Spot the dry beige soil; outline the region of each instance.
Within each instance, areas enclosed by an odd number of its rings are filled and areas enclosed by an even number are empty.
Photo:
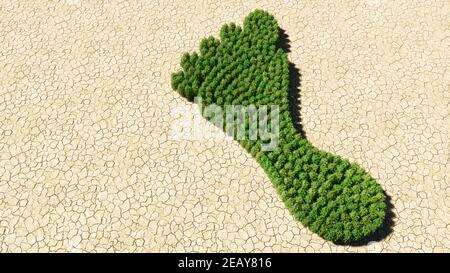
[[[450,251],[450,178],[449,174],[450,84],[450,1],[395,0],[323,1],[306,0],[292,1],[207,1],[203,0],[153,1],[118,1],[70,0],[60,1],[0,0],[0,252],[129,251],[133,252],[186,251],[391,252]],[[232,140],[183,140],[171,138],[172,109],[190,104],[170,88],[170,74],[179,68],[179,61],[183,52],[196,50],[202,37],[218,34],[221,24],[228,22],[241,23],[244,17],[255,8],[262,8],[274,14],[291,40],[289,58],[301,72],[301,119],[306,136],[317,146],[359,163],[380,183],[391,198],[394,213],[392,231],[378,241],[358,246],[337,246],[318,237],[293,219],[276,193],[269,179],[253,158]]]

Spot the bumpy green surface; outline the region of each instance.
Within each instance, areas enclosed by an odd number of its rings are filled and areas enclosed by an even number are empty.
[[[276,46],[279,38],[279,27],[274,17],[265,11],[257,10],[245,17],[243,29],[235,24],[224,25],[220,32],[220,40],[210,37],[201,41],[199,54],[184,54],[181,61],[183,70],[172,75],[172,87],[183,96],[192,101],[195,96],[202,97],[204,105],[216,104],[225,107],[225,105],[278,105],[280,110],[279,121],[280,135],[279,146],[275,150],[263,152],[261,148],[261,140],[238,140],[241,145],[256,158],[270,178],[287,207],[296,219],[325,239],[333,241],[346,243],[362,239],[374,233],[383,223],[386,213],[386,198],[381,187],[358,165],[316,148],[298,133],[294,126],[288,103],[289,73],[288,60],[285,52]]]

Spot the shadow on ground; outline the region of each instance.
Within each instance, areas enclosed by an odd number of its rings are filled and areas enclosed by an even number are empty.
[[[301,123],[301,99],[300,95],[301,83],[301,73],[294,63],[289,62],[289,106],[295,127],[302,137],[306,138],[306,136]],[[393,230],[395,215],[393,212],[394,207],[392,203],[391,198],[385,191],[386,201],[386,217],[381,227],[374,233],[370,236],[350,243],[345,243],[333,242],[338,245],[363,246],[368,244],[368,243],[381,241],[390,235]],[[290,40],[286,31],[280,28],[280,38],[277,45],[278,47],[283,49],[285,53],[291,52]]]

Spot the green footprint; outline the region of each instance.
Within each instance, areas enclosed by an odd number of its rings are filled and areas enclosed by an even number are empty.
[[[271,123],[265,128],[278,133],[273,149],[264,149],[265,139],[248,137],[244,139],[237,138],[235,133],[238,128],[244,128],[247,136],[255,129],[252,124],[235,123],[232,128],[222,127],[236,139],[257,160],[268,175],[292,215],[310,229],[325,239],[335,242],[348,243],[366,238],[383,225],[387,210],[386,197],[380,185],[358,165],[316,148],[297,132],[289,108],[288,94],[289,82],[289,65],[286,53],[276,45],[281,36],[278,25],[273,15],[261,10],[256,10],[245,18],[243,29],[235,24],[224,25],[220,32],[220,40],[210,37],[201,41],[199,54],[184,54],[181,61],[182,71],[172,74],[172,88],[192,102],[196,96],[202,98],[202,109],[215,104],[223,108],[222,120],[226,113],[226,105],[255,106],[259,115],[263,105],[278,106],[278,112],[270,108],[266,116],[266,122],[278,119],[277,123]],[[239,115],[234,114],[225,119],[225,124],[231,120],[238,121]],[[204,116],[211,120],[219,115],[212,114]]]

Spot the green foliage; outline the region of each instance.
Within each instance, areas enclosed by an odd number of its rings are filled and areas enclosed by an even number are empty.
[[[276,46],[279,36],[279,27],[274,17],[265,11],[257,10],[246,16],[243,28],[234,24],[224,25],[220,31],[220,41],[212,37],[201,40],[200,53],[184,54],[181,59],[182,71],[172,74],[172,87],[189,100],[193,100],[194,96],[202,97],[204,105],[216,104],[222,107],[227,104],[239,105],[278,105],[280,109],[280,146],[273,151],[261,152],[261,140],[238,140],[243,147],[256,158],[266,172],[293,216],[313,231],[328,240],[347,243],[361,239],[370,235],[382,225],[386,212],[386,198],[381,187],[362,168],[339,157],[315,148],[295,130],[288,103],[289,70],[287,57],[284,51]]]

